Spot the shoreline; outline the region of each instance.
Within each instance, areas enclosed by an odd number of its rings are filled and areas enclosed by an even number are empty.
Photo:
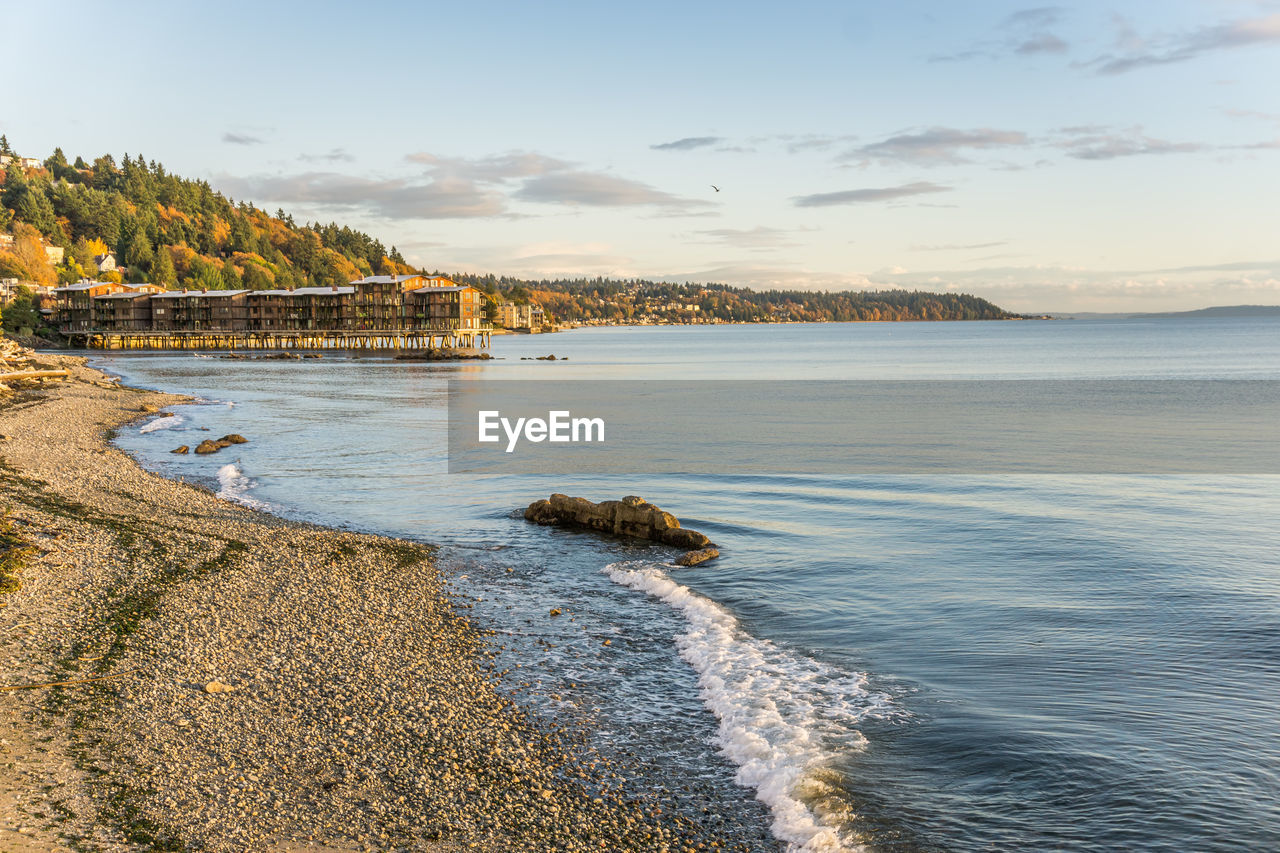
[[[152,475],[110,444],[110,431],[187,397],[118,386],[79,357],[44,353],[72,371],[71,380],[0,402],[0,500],[35,553],[16,592],[0,595],[0,659],[6,660],[3,687],[101,679],[72,685],[0,693],[0,850],[203,850],[708,849],[725,848],[711,830],[674,815],[657,793],[637,792],[571,727],[540,724],[501,692],[485,637],[447,594],[428,545],[291,521],[218,498],[202,487]]]

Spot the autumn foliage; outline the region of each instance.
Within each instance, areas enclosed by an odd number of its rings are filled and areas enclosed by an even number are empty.
[[[341,285],[364,275],[414,272],[399,254],[368,235],[335,223],[298,225],[280,210],[274,216],[245,202],[237,203],[214,191],[207,182],[179,178],[155,162],[125,155],[119,164],[107,154],[89,164],[78,158],[70,164],[59,148],[39,169],[24,169],[16,160],[5,170],[0,188],[0,233],[13,232],[13,244],[0,247],[0,274],[42,284],[73,281],[85,276],[104,278],[93,258],[111,253],[127,281],[150,281],[168,286],[210,289]],[[63,260],[58,264],[44,251],[46,246],[63,247]]]

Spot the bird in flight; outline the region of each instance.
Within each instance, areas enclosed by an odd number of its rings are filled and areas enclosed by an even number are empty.
[[[710,186],[717,192],[720,192],[720,190],[717,186],[713,185]]]

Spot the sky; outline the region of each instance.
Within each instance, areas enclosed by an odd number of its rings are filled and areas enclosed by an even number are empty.
[[[1280,301],[1280,0],[1214,0],[1040,5],[1012,2],[571,3],[295,2],[150,3],[69,1],[57,7],[0,0],[0,40],[11,75],[0,93],[0,129],[23,156],[139,154],[273,212],[282,207],[300,221],[334,221],[367,231],[426,268],[533,277],[604,276],[718,282],[755,288],[856,289],[895,287],[975,293],[1014,311],[1157,311]]]

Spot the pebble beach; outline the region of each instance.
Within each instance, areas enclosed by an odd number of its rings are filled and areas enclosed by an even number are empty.
[[[121,387],[77,357],[46,355],[41,359],[71,370],[71,379],[0,397],[0,506],[31,553],[16,590],[0,598],[0,850],[334,850],[695,850],[740,848],[717,833],[713,814],[704,823],[678,814],[669,792],[640,791],[571,725],[535,720],[504,694],[490,643],[453,600],[425,544],[300,524],[226,502],[201,487],[148,474],[110,444],[111,431],[185,398]]]

